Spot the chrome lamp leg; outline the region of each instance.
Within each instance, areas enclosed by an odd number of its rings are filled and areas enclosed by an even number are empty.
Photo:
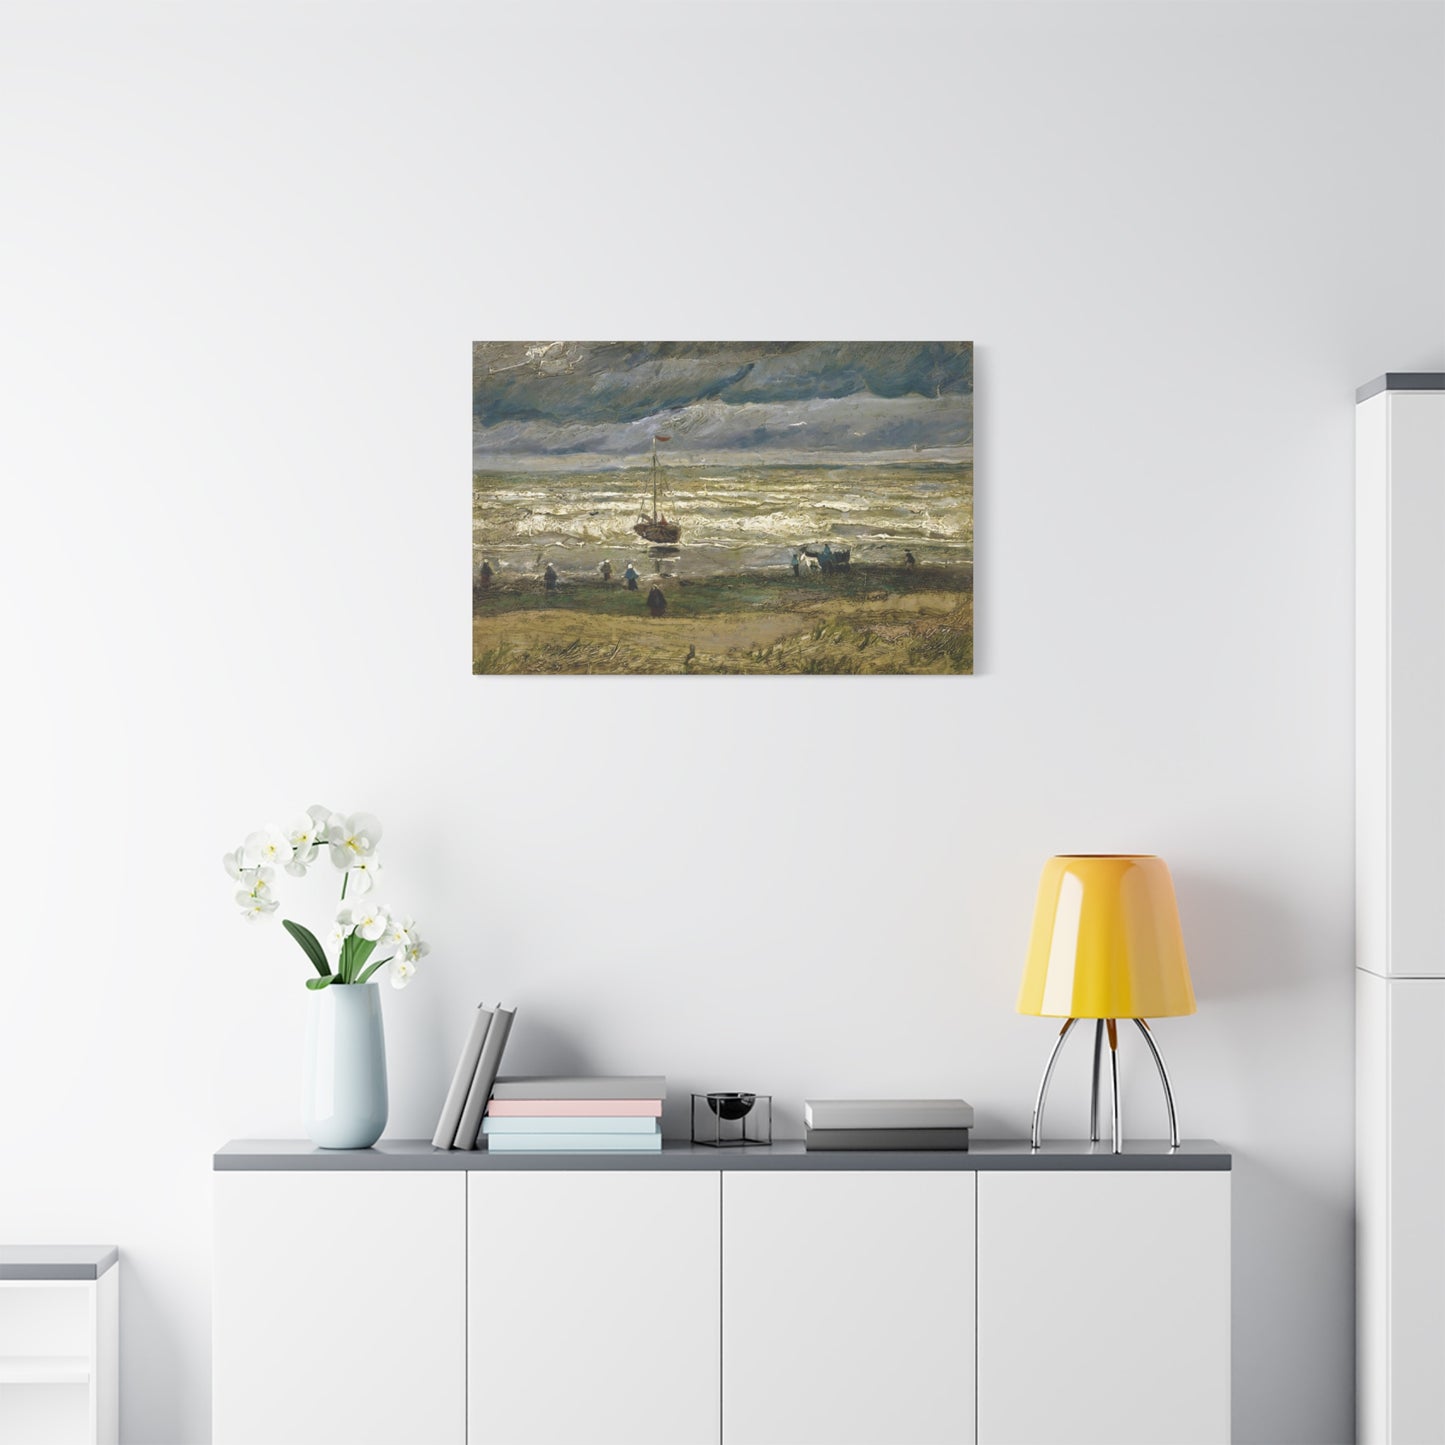
[[[1099,1099],[1102,1043],[1104,1030],[1104,1020],[1096,1020],[1093,1050],[1092,1081],[1090,1109],[1090,1141],[1096,1144],[1099,1140]]]
[[[1074,1017],[1065,1020],[1047,1062],[1040,1084],[1033,1113],[1031,1136],[1031,1147],[1036,1150],[1041,1147],[1041,1127],[1045,1101],[1052,1073],[1063,1044],[1077,1021]]]
[[[1135,1020],[1148,1047],[1158,1070],[1165,1098],[1168,1116],[1171,1148],[1178,1149],[1180,1145],[1175,1106],[1170,1082],[1166,1067],[1146,1021],[1141,1019]]]
[[[1117,1027],[1116,1020],[1111,1018],[1105,1021],[1109,1040],[1112,1095],[1112,1153],[1121,1154],[1123,1144],[1121,1118],[1121,1108],[1118,1069]]]

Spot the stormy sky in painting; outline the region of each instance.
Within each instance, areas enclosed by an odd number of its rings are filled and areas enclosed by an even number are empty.
[[[681,461],[780,464],[854,465],[911,459],[952,461],[972,459],[972,347],[968,342],[478,342],[474,343],[473,450],[475,469],[543,468],[560,470],[635,464],[645,459],[655,432],[671,436],[670,455]]]

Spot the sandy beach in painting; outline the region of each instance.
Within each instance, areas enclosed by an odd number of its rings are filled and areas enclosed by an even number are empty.
[[[645,673],[650,674],[967,673],[972,671],[973,526],[971,352],[966,343],[616,343],[478,343],[474,358],[473,671],[480,674]]]

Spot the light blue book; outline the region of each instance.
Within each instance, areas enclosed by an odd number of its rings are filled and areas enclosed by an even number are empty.
[[[489,1135],[512,1134],[586,1134],[647,1135],[660,1134],[660,1120],[654,1117],[579,1117],[561,1116],[499,1117],[485,1116],[482,1125],[483,1133]]]
[[[533,1133],[526,1134],[494,1133],[487,1136],[487,1148],[493,1152],[598,1152],[661,1152],[662,1137],[659,1131],[651,1135],[641,1134]]]

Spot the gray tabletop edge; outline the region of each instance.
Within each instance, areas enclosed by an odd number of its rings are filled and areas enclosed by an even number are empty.
[[[96,1280],[119,1262],[118,1246],[65,1246],[0,1246],[0,1281],[45,1281]]]
[[[1356,404],[1364,402],[1383,392],[1429,391],[1445,391],[1445,372],[1398,372],[1382,374],[1356,389]]]
[[[1115,1155],[1107,1143],[1053,1140],[1035,1152],[1025,1140],[978,1140],[966,1151],[903,1151],[806,1150],[799,1140],[781,1140],[770,1146],[718,1148],[667,1139],[661,1151],[552,1151],[493,1153],[487,1151],[438,1150],[425,1140],[385,1140],[366,1150],[330,1150],[293,1140],[232,1140],[212,1157],[216,1172],[303,1171],[406,1171],[429,1172],[514,1171],[710,1171],[803,1170],[826,1171],[1162,1171],[1228,1171],[1233,1167],[1230,1153],[1213,1140],[1184,1140],[1176,1151],[1163,1140],[1130,1141]]]

